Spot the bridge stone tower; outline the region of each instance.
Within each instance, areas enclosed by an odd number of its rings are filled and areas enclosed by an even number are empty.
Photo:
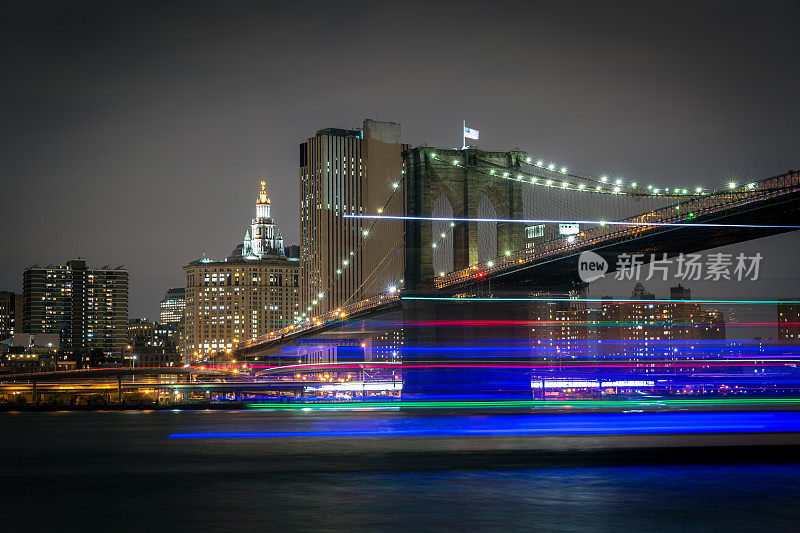
[[[504,179],[503,174],[513,175],[528,155],[520,151],[500,152],[488,152],[476,149],[456,150],[445,150],[427,147],[418,147],[404,152],[406,216],[422,217],[443,216],[441,210],[435,215],[435,204],[444,205],[447,212],[451,210],[453,218],[523,219],[523,203],[522,184],[512,179]],[[496,223],[496,238],[493,223],[489,224],[490,238],[481,243],[479,239],[480,225],[485,223],[457,221],[450,225],[448,237],[452,239],[453,260],[452,269],[457,270],[503,254],[505,250],[516,251],[525,247],[525,229],[521,224]],[[435,223],[441,226],[443,222],[407,220],[405,224],[405,239],[406,257],[404,289],[412,292],[432,290],[434,277],[441,273],[434,270],[434,257],[437,241],[434,234]]]

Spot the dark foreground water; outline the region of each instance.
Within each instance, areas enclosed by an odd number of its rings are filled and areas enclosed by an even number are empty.
[[[328,432],[337,425],[392,428],[415,416],[447,420],[445,413],[325,412],[106,412],[0,413],[0,484],[3,531],[179,531],[302,530],[339,531],[507,531],[511,530],[564,531],[786,531],[800,528],[800,456],[795,448],[754,447],[723,450],[629,449],[610,452],[590,449],[558,451],[558,437],[551,437],[549,449],[476,452],[466,445],[471,437],[407,438],[399,445],[390,438],[169,438],[175,434],[273,434],[277,432]],[[495,414],[471,413],[477,425]],[[504,439],[487,440],[502,449]]]

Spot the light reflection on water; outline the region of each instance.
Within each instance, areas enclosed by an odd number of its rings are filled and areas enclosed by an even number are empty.
[[[793,528],[800,497],[800,464],[759,448],[718,461],[712,455],[679,457],[625,452],[609,456],[589,451],[555,455],[449,453],[389,455],[381,452],[381,439],[375,439],[375,454],[315,456],[311,454],[276,452],[268,440],[169,440],[168,434],[189,431],[260,431],[300,424],[305,427],[326,426],[333,416],[342,422],[375,422],[375,417],[409,417],[408,413],[208,412],[168,412],[10,413],[0,415],[3,497],[6,527],[65,531],[106,526],[121,530],[176,531],[201,527],[205,530],[449,530],[458,525],[473,530],[499,530],[511,527],[542,530],[753,530]]]

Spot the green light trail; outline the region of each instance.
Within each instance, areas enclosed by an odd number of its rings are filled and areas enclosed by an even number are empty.
[[[249,403],[244,406],[249,409],[272,410],[352,410],[397,408],[410,409],[470,409],[560,407],[677,407],[710,406],[781,405],[800,405],[800,398],[768,398],[764,399],[752,398],[706,398],[702,399],[615,400],[510,400],[488,401],[408,401],[384,402],[303,403],[292,404],[280,403]]]

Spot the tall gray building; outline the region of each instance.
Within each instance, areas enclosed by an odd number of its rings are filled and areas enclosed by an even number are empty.
[[[403,179],[402,152],[408,147],[400,141],[400,124],[365,119],[362,129],[350,130],[331,128],[319,130],[316,135],[300,145],[300,202],[301,232],[300,253],[302,277],[301,318],[318,316],[352,302],[375,295],[386,290],[387,286],[399,283],[403,267],[402,221],[382,221],[371,230],[373,222],[365,219],[345,218],[345,215],[377,215],[385,212],[402,214]]]
[[[92,269],[87,267],[84,259],[69,260],[66,265],[32,266],[25,270],[23,276],[23,332],[32,334],[43,333],[55,333],[60,335],[62,349],[72,354],[73,358],[85,365],[90,361],[89,355],[95,350],[100,350],[107,356],[122,357],[127,338],[128,314],[128,271],[122,267]]]

